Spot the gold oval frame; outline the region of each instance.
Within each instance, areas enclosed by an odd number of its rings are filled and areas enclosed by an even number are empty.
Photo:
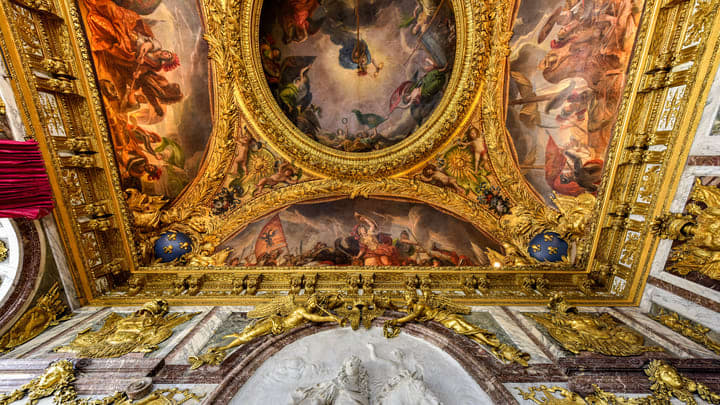
[[[370,178],[393,176],[409,170],[429,160],[438,150],[451,141],[468,120],[476,102],[480,97],[481,75],[487,63],[485,52],[489,47],[490,36],[481,29],[484,10],[478,10],[484,3],[451,0],[456,24],[456,50],[454,67],[443,98],[425,123],[408,137],[394,145],[377,151],[358,153],[339,151],[312,140],[295,127],[280,109],[270,92],[263,71],[258,43],[260,16],[264,0],[246,0],[241,2],[239,42],[241,64],[234,72],[236,87],[235,98],[242,111],[248,125],[286,159],[319,177]]]

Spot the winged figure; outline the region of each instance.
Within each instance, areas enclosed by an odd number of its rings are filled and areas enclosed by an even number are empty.
[[[54,351],[72,353],[79,357],[90,358],[105,358],[120,357],[132,352],[139,353],[148,353],[157,350],[160,343],[172,336],[175,327],[187,321],[198,313],[168,313],[168,303],[164,300],[154,300],[147,303],[139,310],[128,316],[123,316],[114,312],[106,318],[102,327],[98,330],[94,331],[88,328],[80,332],[73,341],[66,345],[55,348]]]
[[[303,305],[296,303],[294,295],[285,296],[274,300],[266,304],[259,305],[247,314],[248,318],[257,319],[245,327],[243,331],[224,336],[224,338],[235,338],[231,342],[223,346],[212,347],[207,353],[196,356],[192,356],[188,359],[191,364],[191,369],[195,369],[205,364],[219,365],[226,356],[227,350],[250,342],[260,337],[268,335],[280,335],[307,323],[337,322],[340,326],[344,324],[345,319],[331,313],[331,310],[343,304],[343,298],[338,294],[312,294]]]
[[[530,355],[500,341],[495,334],[471,324],[461,315],[470,313],[470,309],[464,306],[460,306],[448,298],[432,294],[427,294],[420,296],[416,292],[407,291],[405,295],[405,307],[398,310],[409,315],[387,321],[384,326],[384,335],[389,338],[397,336],[399,332],[397,326],[410,322],[423,322],[434,321],[459,334],[464,335],[482,345],[490,347],[493,354],[498,357],[501,361],[510,363],[514,362],[527,367]]]

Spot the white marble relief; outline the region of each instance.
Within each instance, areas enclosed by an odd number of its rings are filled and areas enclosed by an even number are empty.
[[[5,68],[5,61],[0,53],[0,97],[5,105],[7,119],[12,133],[10,135],[12,139],[21,141],[24,139],[25,131],[23,123],[17,105],[15,101],[15,97],[11,82],[12,79]]]
[[[0,221],[0,239],[4,244],[7,250],[7,258],[0,262],[0,305],[4,304],[10,292],[17,287],[23,262],[23,247],[20,241],[20,236],[14,224],[10,219],[2,218]]]
[[[363,329],[355,331],[348,328],[342,328],[322,332],[305,337],[288,345],[263,363],[239,390],[230,403],[246,405],[293,404],[292,394],[300,387],[312,387],[319,383],[331,381],[335,378],[344,361],[351,356],[356,356],[367,370],[369,376],[370,404],[388,404],[396,402],[378,402],[392,395],[400,395],[400,391],[393,393],[393,387],[420,386],[421,381],[428,393],[432,393],[441,404],[465,405],[492,404],[491,399],[459,364],[445,352],[423,340],[403,333],[391,340],[383,337],[381,328]],[[384,388],[386,393],[381,396]]]

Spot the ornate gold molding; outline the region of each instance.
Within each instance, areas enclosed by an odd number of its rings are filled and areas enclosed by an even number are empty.
[[[663,308],[658,315],[649,315],[649,317],[686,337],[695,342],[720,355],[720,342],[714,340],[707,335],[710,331],[710,329],[696,322],[682,318],[675,312],[666,312]]]
[[[159,389],[154,391],[137,401],[130,400],[125,392],[115,392],[114,394],[97,399],[91,399],[79,398],[74,385],[76,378],[74,365],[70,360],[62,359],[51,363],[42,374],[8,395],[0,395],[0,405],[9,405],[27,397],[30,404],[36,404],[39,400],[52,396],[54,404],[69,405],[156,405],[170,404],[179,405],[191,400],[200,402],[205,395],[198,396],[187,389],[181,390],[177,388]],[[182,395],[182,399],[178,400],[174,399],[178,395]]]
[[[697,403],[693,397],[697,396],[710,403],[715,404],[720,403],[720,395],[712,391],[705,385],[683,376],[672,366],[661,360],[652,360],[644,370],[651,384],[650,389],[653,393],[648,396],[633,398],[624,397],[601,390],[597,385],[593,385],[595,393],[584,397],[563,387],[548,387],[543,385],[538,387],[529,387],[527,393],[520,388],[516,388],[524,400],[528,400],[540,405],[574,405],[583,404],[606,405],[620,404],[637,405],[649,404],[658,405],[670,405],[672,400],[676,399],[687,405],[692,405]],[[561,398],[556,397],[555,394],[560,394]],[[538,394],[543,394],[539,399]]]
[[[29,135],[37,136],[49,165],[51,182],[58,197],[58,217],[76,285],[84,297],[97,303],[122,302],[118,292],[130,289],[138,301],[178,287],[187,302],[257,302],[291,288],[291,278],[307,272],[298,268],[230,268],[222,266],[222,253],[214,249],[234,232],[280,208],[317,199],[362,196],[409,198],[429,204],[468,220],[506,246],[495,257],[503,268],[463,268],[453,272],[427,268],[375,268],[374,289],[397,289],[403,282],[395,273],[408,271],[432,277],[433,288],[443,292],[466,291],[456,299],[463,302],[534,303],[545,301],[553,292],[563,292],[569,301],[587,304],[632,304],[638,302],[657,240],[650,232],[649,219],[664,214],[678,181],[679,168],[684,164],[710,81],[717,67],[720,26],[715,2],[647,0],[622,104],[609,153],[601,194],[584,212],[594,220],[571,223],[584,231],[568,234],[577,258],[572,266],[538,264],[527,258],[528,234],[516,234],[513,227],[524,217],[545,221],[554,232],[556,211],[545,206],[519,172],[505,126],[504,86],[514,7],[508,0],[452,1],[458,21],[459,57],[447,99],[427,126],[394,148],[368,154],[341,153],[309,143],[291,127],[267,92],[255,40],[261,2],[254,0],[208,0],[203,3],[212,66],[215,121],[209,151],[198,176],[175,203],[163,202],[164,212],[129,212],[120,185],[80,15],[74,2],[64,0],[50,8],[6,2],[1,7],[2,52],[7,56]],[[432,186],[413,175],[438,153],[442,153],[471,125],[484,133],[496,182],[515,211],[503,220],[496,213],[447,187]],[[225,215],[214,216],[207,213],[211,200],[224,183],[228,165],[246,132],[276,148],[293,165],[308,169],[299,181],[251,198]],[[196,249],[183,265],[150,266],[147,252],[155,236],[172,228],[190,228]],[[363,268],[309,270],[318,277],[312,285],[317,291],[332,291],[344,285],[348,274],[369,271]],[[99,151],[95,159],[83,159],[83,152]],[[33,71],[46,72],[52,80],[37,78]],[[76,156],[63,158],[57,151],[69,150]],[[51,117],[41,107],[45,104],[53,106]],[[257,290],[271,293],[255,297]],[[102,214],[94,208],[104,204]]]
[[[681,245],[673,247],[670,259],[671,263],[669,269],[683,275],[695,270],[713,279],[720,280],[720,188],[713,186],[704,186],[700,179],[696,179],[690,198],[691,203],[686,208],[688,214],[667,214],[657,218],[653,223],[653,231],[662,238],[682,241]]]

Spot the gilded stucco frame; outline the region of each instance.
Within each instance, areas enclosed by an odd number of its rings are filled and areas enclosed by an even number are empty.
[[[399,291],[409,286],[447,293],[468,304],[534,304],[546,301],[549,294],[561,292],[572,302],[590,305],[631,305],[638,304],[658,239],[650,230],[651,219],[667,210],[689,150],[711,79],[717,69],[720,26],[716,3],[709,14],[699,16],[693,0],[647,0],[641,22],[624,96],[611,145],[594,225],[583,255],[574,267],[537,265],[497,270],[489,268],[462,268],[450,271],[425,268],[262,269],[168,267],[138,266],[130,216],[119,182],[77,5],[70,0],[25,2],[4,0],[1,9],[2,51],[16,80],[16,94],[29,135],[36,137],[49,164],[50,180],[59,199],[57,215],[82,302],[101,304],[143,302],[149,297],[168,296],[176,303],[254,303],[298,287],[332,290],[354,288],[358,275],[376,290]],[[488,147],[501,152],[489,155],[510,200],[542,215],[549,211],[518,173],[504,125],[506,62],[515,6],[506,0],[454,2],[456,12],[461,7],[465,41],[474,41],[473,56],[465,52],[462,67],[471,74],[454,74],[458,91],[435,113],[443,129],[428,126],[405,141],[417,147],[392,157],[389,170],[383,164],[387,156],[352,156],[302,142],[302,136],[283,137],[289,123],[269,100],[251,97],[263,84],[257,51],[248,37],[255,30],[260,1],[206,0],[204,4],[213,69],[216,125],[202,173],[172,206],[187,210],[210,201],[220,186],[227,166],[222,164],[235,153],[234,136],[236,128],[245,123],[294,162],[317,175],[314,180],[268,193],[222,219],[229,226],[208,230],[211,235],[224,236],[278,208],[298,202],[334,196],[405,196],[444,208],[491,233],[500,232],[498,217],[457,195],[403,176],[424,162],[470,123],[482,124]],[[9,17],[14,6],[29,10],[40,25],[59,35],[45,36],[47,59],[62,58],[78,79],[70,88],[47,82],[32,73],[32,68],[50,69],[40,60],[33,60],[20,46],[19,26]],[[100,157],[92,162],[67,161],[56,152],[67,146],[49,136],[37,110],[39,89],[56,93],[61,100],[62,113],[75,135],[87,135]],[[93,199],[80,207],[69,204],[71,189],[60,178],[70,170],[88,180],[75,185]],[[82,245],[82,235],[90,231],[99,236],[104,262],[98,266],[88,265],[88,247]],[[114,218],[110,221],[77,224],[79,219],[99,205]],[[673,127],[659,132],[657,122],[665,110],[673,111]],[[669,93],[683,85],[683,96],[668,109]],[[648,169],[660,164],[660,181],[649,182]],[[643,187],[652,187],[650,199],[637,199]],[[691,30],[698,31],[698,42],[686,44]],[[130,286],[108,280],[127,280],[128,271],[134,273]],[[267,118],[279,117],[275,126],[268,126]],[[322,174],[337,169],[334,179]],[[694,59],[690,69],[677,68]],[[474,59],[485,62],[480,65],[466,64]],[[399,153],[391,147],[384,154]],[[242,18],[230,12],[240,9]],[[473,88],[472,98],[465,90]]]

